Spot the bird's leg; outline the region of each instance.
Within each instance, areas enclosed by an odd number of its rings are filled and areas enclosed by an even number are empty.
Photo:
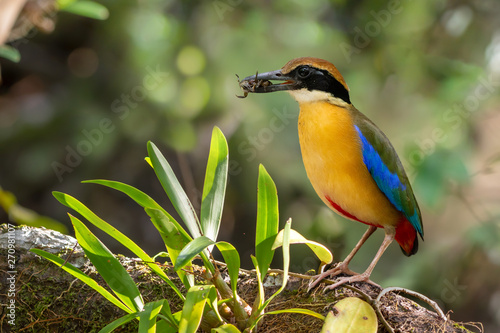
[[[309,290],[315,287],[322,280],[327,277],[332,277],[339,274],[344,273],[350,275],[358,275],[349,269],[348,265],[354,256],[366,241],[373,233],[377,228],[374,226],[370,226],[366,232],[363,235],[354,248],[346,258],[342,262],[338,264],[333,268],[316,276],[313,276],[314,280],[309,283]]]
[[[348,277],[342,278],[334,284],[325,287],[324,291],[331,289],[334,289],[346,283],[359,282],[367,282],[376,286],[381,287],[369,279],[372,272],[374,268],[383,254],[387,248],[392,242],[395,236],[395,228],[387,228],[385,236],[383,241],[377,253],[369,266],[364,273],[355,275]]]

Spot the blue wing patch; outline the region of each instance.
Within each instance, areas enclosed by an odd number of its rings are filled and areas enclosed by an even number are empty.
[[[404,195],[407,188],[401,181],[397,174],[390,171],[379,154],[363,134],[358,126],[354,125],[358,133],[361,140],[362,146],[363,161],[375,182],[379,188],[386,196],[396,209],[402,212],[418,232],[421,234],[423,233],[417,209],[412,212],[406,211],[403,206],[403,200],[402,195]]]

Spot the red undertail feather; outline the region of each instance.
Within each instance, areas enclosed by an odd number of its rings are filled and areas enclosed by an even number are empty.
[[[417,234],[415,229],[412,225],[406,218],[402,218],[401,222],[397,225],[395,239],[400,246],[403,252],[406,256],[410,256],[414,254],[418,251],[418,243]]]
[[[325,197],[335,211],[336,211],[341,215],[352,220],[353,220],[369,225],[381,228],[382,226],[366,222],[361,220],[352,214],[346,211],[335,202],[327,195]]]
[[[410,256],[418,252],[418,244],[417,233],[415,229],[409,221],[404,217],[402,217],[401,220],[396,227],[396,232],[395,239],[400,246],[403,252],[406,256]],[[381,228],[383,227],[380,225],[369,223],[361,220],[352,214],[346,211],[335,202],[328,196],[324,196],[330,204],[332,208],[345,217],[365,224],[370,225]]]

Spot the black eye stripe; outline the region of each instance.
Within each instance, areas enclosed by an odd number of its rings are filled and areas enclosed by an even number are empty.
[[[314,90],[318,90],[327,92],[338,98],[342,99],[345,102],[351,104],[350,100],[349,93],[345,86],[332,76],[328,71],[320,69],[305,65],[296,68],[293,72],[295,72],[293,76],[302,82],[302,86],[306,88],[311,91]]]

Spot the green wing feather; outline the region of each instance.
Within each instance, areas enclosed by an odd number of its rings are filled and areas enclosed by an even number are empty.
[[[394,206],[397,210],[401,211],[423,239],[423,227],[420,210],[404,168],[393,146],[383,132],[370,120],[359,111],[353,110],[354,123],[362,145],[363,160],[374,180],[380,189]]]

